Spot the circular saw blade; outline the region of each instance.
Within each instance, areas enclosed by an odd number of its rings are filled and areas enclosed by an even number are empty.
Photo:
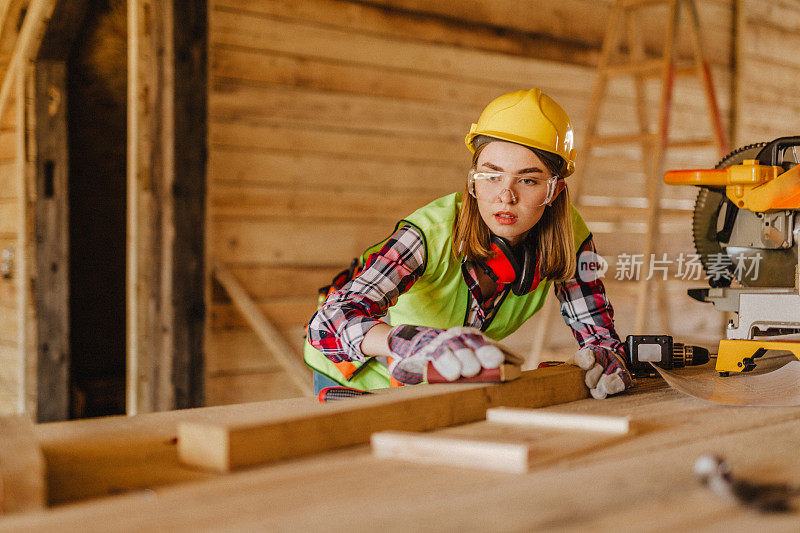
[[[795,249],[779,250],[772,250],[738,247],[730,250],[717,239],[717,233],[720,228],[720,213],[726,200],[725,188],[700,187],[696,198],[692,224],[694,244],[706,274],[715,273],[707,280],[712,287],[728,287],[734,278],[734,265],[744,257],[761,255],[759,278],[740,280],[742,285],[756,287],[768,287],[793,286],[797,261]],[[767,143],[756,143],[739,148],[722,158],[715,168],[724,168],[741,163],[746,159],[754,159],[759,152]],[[716,254],[725,254],[730,261],[723,265],[718,262],[712,266],[710,258],[723,257]]]

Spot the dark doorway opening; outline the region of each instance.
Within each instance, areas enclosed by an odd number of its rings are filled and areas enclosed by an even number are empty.
[[[68,193],[69,243],[69,312],[70,350],[69,409],[70,419],[125,413],[126,365],[126,140],[127,60],[126,4],[124,0],[89,0],[67,60],[67,121],[69,164]]]

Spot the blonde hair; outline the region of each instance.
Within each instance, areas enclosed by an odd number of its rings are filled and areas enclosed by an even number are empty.
[[[553,281],[563,281],[573,277],[576,269],[576,251],[574,242],[571,205],[569,201],[567,186],[545,209],[541,218],[531,229],[525,239],[535,239],[541,276]],[[462,199],[462,204],[453,228],[452,239],[453,245],[452,249],[454,257],[459,261],[463,258],[473,261],[483,261],[495,255],[490,248],[490,231],[480,215],[476,199],[470,194],[466,183]],[[558,174],[561,169],[555,166],[550,158],[540,157],[542,161],[553,174]],[[472,168],[476,167],[479,155],[488,142],[478,147],[473,155]]]

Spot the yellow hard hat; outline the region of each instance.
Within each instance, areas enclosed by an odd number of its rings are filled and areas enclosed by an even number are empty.
[[[473,123],[465,140],[467,146],[474,154],[475,148],[472,142],[476,136],[483,135],[538,149],[558,155],[564,159],[566,166],[563,176],[568,176],[574,172],[574,163],[576,154],[572,124],[566,112],[551,98],[535,88],[528,90],[521,90],[503,95],[490,102],[480,115],[477,123]]]

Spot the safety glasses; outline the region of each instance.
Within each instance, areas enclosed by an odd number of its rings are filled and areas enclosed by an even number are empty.
[[[532,203],[537,206],[549,204],[554,198],[559,176],[555,175],[549,178],[527,174],[517,174],[495,171],[478,171],[471,169],[468,174],[468,189],[471,195],[479,200],[492,202],[499,198],[504,191],[508,189],[514,202]]]

